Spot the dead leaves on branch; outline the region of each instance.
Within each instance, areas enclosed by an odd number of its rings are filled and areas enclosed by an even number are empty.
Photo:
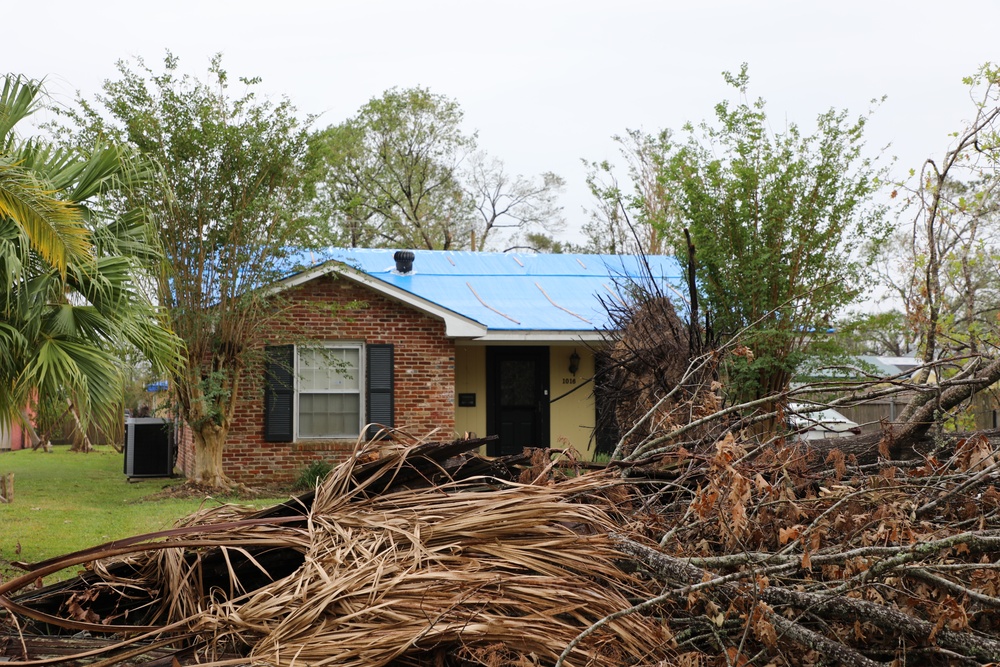
[[[696,611],[687,622],[701,625],[701,637],[689,640],[709,658],[735,644],[754,649],[741,655],[756,656],[754,664],[807,665],[827,660],[844,664],[984,664],[1000,660],[1000,600],[997,596],[997,561],[1000,556],[1000,500],[997,451],[985,437],[964,438],[947,458],[860,466],[837,451],[822,458],[797,447],[774,448],[749,461],[728,437],[718,444],[716,454],[671,483],[680,491],[660,507],[664,527],[670,526],[670,540],[655,554],[693,568],[661,568],[653,575],[679,591],[697,585],[697,595],[687,594],[669,613],[673,630],[686,612]],[[778,641],[773,642],[758,618],[746,610],[751,601],[765,602],[784,620],[776,624]],[[724,610],[726,623],[719,625],[716,608]]]
[[[695,516],[704,521],[712,517],[718,518],[724,545],[728,548],[735,548],[740,545],[749,527],[747,508],[752,496],[751,481],[733,467],[732,462],[746,454],[745,450],[738,446],[731,434],[727,434],[724,438],[716,443],[717,453],[708,463],[709,470],[703,486],[699,486],[691,502],[691,508]]]

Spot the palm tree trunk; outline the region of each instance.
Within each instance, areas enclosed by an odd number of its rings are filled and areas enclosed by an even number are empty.
[[[69,411],[73,418],[78,432],[82,437],[78,446],[75,441],[72,451],[81,451],[85,453],[89,453],[94,449],[88,435],[87,430],[82,423],[77,409],[72,402],[68,401]]]

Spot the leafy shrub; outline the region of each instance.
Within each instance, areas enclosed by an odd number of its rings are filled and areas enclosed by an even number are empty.
[[[299,475],[294,485],[295,489],[304,491],[315,488],[319,482],[329,474],[334,468],[333,464],[328,461],[321,459],[316,459],[303,469]]]

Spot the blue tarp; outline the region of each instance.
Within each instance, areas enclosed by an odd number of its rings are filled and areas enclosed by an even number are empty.
[[[628,286],[649,280],[641,258],[634,256],[559,254],[496,253],[461,251],[414,251],[415,258],[411,273],[401,274],[396,269],[392,249],[330,249],[323,257],[355,268],[374,278],[482,324],[492,331],[591,331],[604,328],[608,318],[600,299],[626,298]],[[663,293],[674,297],[684,292],[681,266],[674,257],[651,256],[646,258],[651,276]]]

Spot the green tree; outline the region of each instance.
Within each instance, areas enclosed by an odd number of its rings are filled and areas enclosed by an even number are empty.
[[[964,149],[948,153],[939,165],[933,160],[926,161],[920,175],[913,174],[913,184],[902,184],[904,207],[892,244],[887,244],[881,265],[881,274],[892,293],[904,306],[910,328],[917,340],[917,347],[925,365],[946,357],[978,354],[998,343],[995,320],[1000,304],[996,267],[1000,261],[1000,204],[995,160],[985,158],[971,145],[978,142],[984,148],[995,139],[989,137],[990,127],[975,135],[959,134],[959,147],[964,143]],[[917,379],[926,380],[928,373],[921,370]]]
[[[776,133],[768,119],[763,100],[747,101],[748,76],[745,64],[740,73],[723,75],[741,96],[739,103],[722,102],[715,107],[715,122],[685,126],[678,138],[666,131],[652,137],[630,132],[636,155],[642,156],[639,174],[655,169],[655,179],[645,176],[629,202],[639,213],[635,217],[663,236],[684,264],[689,260],[684,232],[688,229],[696,251],[696,271],[701,301],[717,342],[740,341],[751,352],[729,358],[726,382],[732,400],[753,400],[783,391],[817,330],[825,329],[837,312],[857,299],[866,283],[868,258],[885,235],[884,207],[871,203],[883,175],[863,153],[866,116],[851,121],[846,112],[831,110],[818,116],[814,134],[805,134],[793,123]]]
[[[476,135],[463,132],[463,112],[456,101],[419,87],[408,89],[391,89],[364,105],[353,118],[315,133],[310,142],[312,216],[337,244],[349,247],[395,247],[437,249],[462,249],[512,245],[522,242],[528,234],[559,230],[562,223],[556,197],[564,182],[556,174],[546,173],[536,180],[508,173],[501,161],[476,150]]]
[[[457,102],[423,88],[392,89],[365,104],[355,117],[312,136],[313,160],[316,165],[317,213],[343,231],[339,240],[343,245],[398,246],[412,248],[443,249],[461,248],[471,234],[471,214],[459,178],[460,164],[475,147],[475,137],[462,133],[463,114]]]
[[[1000,66],[988,62],[965,80],[975,107],[971,122],[955,134],[951,145],[940,159],[926,159],[919,170],[911,170],[909,182],[899,184],[904,196],[897,247],[903,252],[887,254],[883,274],[904,303],[910,325],[918,336],[920,355],[925,365],[912,379],[919,385],[931,380],[929,365],[944,358],[962,356],[952,368],[938,368],[934,378],[938,391],[918,393],[900,415],[900,420],[922,423],[966,401],[972,394],[1000,380],[1000,364],[995,353],[998,340],[995,318],[1000,305],[996,268],[1000,255],[996,238],[998,230],[998,159],[1000,144]],[[961,380],[960,386],[946,386],[953,375]]]
[[[91,421],[108,429],[121,420],[125,371],[119,351],[122,347],[138,350],[160,372],[177,367],[179,345],[140,286],[159,258],[142,206],[118,211],[105,206],[148,180],[150,171],[117,147],[102,141],[87,143],[78,148],[60,147],[38,138],[22,138],[15,129],[45,102],[40,82],[8,74],[0,94],[0,272],[6,288],[0,292],[0,423],[6,424],[20,416],[28,403],[61,401],[63,407],[72,410],[84,429]]]
[[[615,166],[609,161],[591,162],[583,161],[588,171],[586,181],[596,204],[582,230],[585,241],[581,251],[608,254],[667,254],[672,252],[671,240],[664,235],[667,207],[670,203],[661,176],[665,161],[670,154],[672,131],[664,130],[656,134],[648,134],[638,130],[627,130],[626,134],[613,137],[626,166],[626,178],[632,189],[623,189],[615,172]]]
[[[966,80],[972,101],[971,120],[954,135],[950,146],[940,158],[928,159],[891,193],[902,202],[897,233],[883,258],[882,274],[904,306],[907,321],[925,365],[910,381],[915,384],[933,384],[915,395],[897,417],[889,456],[901,456],[911,443],[967,403],[971,397],[1000,381],[1000,358],[996,355],[998,301],[996,268],[1000,255],[997,245],[997,171],[1000,148],[1000,66],[987,62]],[[930,373],[929,363],[939,363]]]
[[[832,336],[837,348],[848,354],[857,355],[890,356],[906,356],[912,354],[916,344],[915,335],[904,313],[894,308],[886,311],[874,313],[857,313],[839,317],[835,325],[835,331]]]
[[[258,360],[259,351],[276,311],[261,290],[288,272],[294,261],[289,249],[308,247],[314,236],[301,217],[303,170],[307,146],[306,135],[287,100],[274,104],[258,99],[254,91],[259,79],[239,79],[245,91],[238,95],[230,93],[230,79],[218,56],[212,59],[207,82],[178,74],[178,60],[168,53],[158,74],[137,59],[135,69],[119,61],[119,80],[106,82],[95,103],[84,101],[73,117],[82,136],[111,136],[160,165],[162,177],[121,201],[125,207],[148,202],[167,259],[156,281],[157,298],[168,312],[172,326],[186,344],[186,365],[172,377],[179,410],[193,432],[196,458],[193,481],[212,486],[229,486],[222,464],[224,445],[246,380],[244,371]]]

